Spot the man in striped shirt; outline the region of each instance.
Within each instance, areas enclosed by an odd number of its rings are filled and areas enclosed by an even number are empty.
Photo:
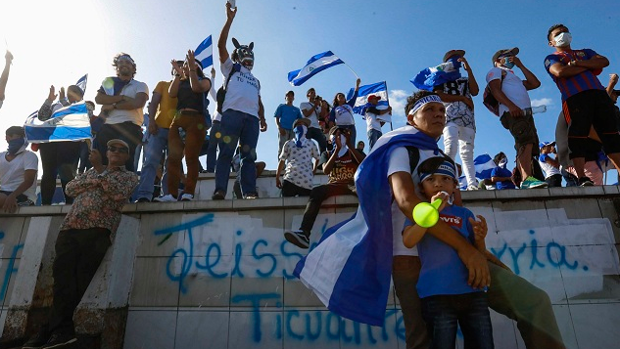
[[[550,46],[554,47],[556,51],[545,59],[545,67],[561,92],[563,112],[568,125],[568,145],[570,152],[570,157],[573,162],[581,186],[588,186],[594,184],[585,174],[584,170],[586,146],[587,138],[593,128],[603,144],[606,154],[610,158],[617,170],[620,164],[620,135],[615,123],[613,104],[597,77],[609,63],[608,59],[590,49],[574,50],[570,46],[572,38],[568,28],[562,24],[556,24],[549,29],[547,36]]]

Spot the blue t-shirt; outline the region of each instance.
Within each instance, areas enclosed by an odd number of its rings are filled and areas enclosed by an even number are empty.
[[[491,177],[511,177],[513,173],[509,170],[498,166],[494,169],[493,169],[491,173]],[[496,189],[499,190],[510,189],[514,189],[516,188],[514,184],[511,180],[507,180],[509,181],[504,181],[495,183]]]
[[[423,298],[436,295],[453,295],[470,293],[481,291],[471,287],[467,284],[469,273],[467,269],[457,254],[456,250],[427,233],[417,245],[418,250],[421,261],[421,269],[417,286],[417,290],[420,298]],[[468,219],[474,216],[472,212],[465,208],[458,206],[447,205],[440,213],[440,219],[457,231],[467,239],[473,246],[474,240],[474,236],[473,229]]]
[[[274,114],[274,117],[279,118],[281,127],[288,130],[292,130],[294,121],[298,119],[303,117],[301,113],[300,109],[294,106],[290,106],[285,104],[280,104],[277,108]]]

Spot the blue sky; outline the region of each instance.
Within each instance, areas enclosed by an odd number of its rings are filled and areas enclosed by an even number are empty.
[[[258,157],[272,169],[276,167],[277,130],[273,121],[273,113],[288,89],[297,92],[296,106],[305,100],[305,90],[314,86],[319,94],[331,102],[336,92],[345,92],[354,85],[355,75],[343,65],[324,71],[299,87],[291,87],[286,78],[288,71],[301,68],[310,56],[330,49],[361,76],[362,84],[386,80],[395,114],[394,128],[404,125],[404,99],[416,89],[409,81],[420,69],[440,63],[445,52],[451,49],[463,49],[482,90],[486,84],[484,79],[491,66],[491,57],[498,49],[518,46],[521,50],[520,59],[541,80],[542,86],[530,94],[533,102],[547,104],[548,112],[535,117],[541,140],[553,140],[555,125],[560,109],[560,93],[542,66],[545,56],[553,52],[545,37],[548,27],[559,22],[566,24],[573,33],[573,48],[591,48],[610,59],[611,65],[598,77],[605,86],[611,72],[620,72],[620,5],[617,0],[587,1],[458,1],[448,0],[444,2],[392,0],[378,2],[349,0],[236,0],[239,9],[230,34],[244,44],[254,41],[256,60],[253,72],[260,80],[269,128],[259,139]],[[102,79],[114,73],[110,63],[114,54],[122,51],[131,54],[137,63],[136,79],[146,82],[152,91],[158,81],[169,79],[170,59],[183,58],[188,48],[194,49],[207,35],[212,34],[215,43],[225,19],[225,0],[171,2],[159,0],[59,0],[52,2],[38,0],[13,2],[0,5],[5,16],[0,24],[0,40],[7,42],[15,57],[4,106],[0,111],[0,130],[22,122],[31,111],[38,108],[47,96],[50,85],[65,86],[73,83],[85,73],[90,73],[86,99],[93,100]],[[483,105],[482,94],[474,98],[477,129],[475,154],[504,152],[514,161],[513,141],[509,134]],[[365,121],[357,119],[358,139],[366,139]],[[216,84],[221,85],[221,75],[218,68]],[[2,136],[0,149],[7,148]]]

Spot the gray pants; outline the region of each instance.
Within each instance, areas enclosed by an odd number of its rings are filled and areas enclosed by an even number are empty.
[[[487,293],[490,308],[499,313],[517,322],[517,326],[527,349],[565,349],[555,318],[549,297],[544,291],[536,287],[524,279],[494,264],[488,263],[492,281]],[[401,304],[406,332],[407,349],[429,349],[429,338],[421,311],[421,304],[416,288],[421,266],[419,257],[409,256],[395,256],[393,260],[393,278],[396,294]]]

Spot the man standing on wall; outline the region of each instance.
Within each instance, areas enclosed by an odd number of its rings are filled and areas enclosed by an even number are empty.
[[[62,348],[76,341],[73,319],[73,313],[87,289],[111,243],[111,234],[116,231],[120,223],[122,211],[138,181],[137,175],[125,168],[129,155],[129,146],[124,140],[113,139],[107,142],[107,150],[108,166],[103,165],[99,150],[92,150],[90,157],[93,168],[69,182],[66,188],[67,193],[75,198],[74,203],[62,223],[55,247],[56,255],[53,266],[53,302],[48,324],[44,325],[37,334],[26,343],[22,348]]]

